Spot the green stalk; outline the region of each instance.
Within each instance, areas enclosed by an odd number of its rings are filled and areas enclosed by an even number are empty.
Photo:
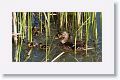
[[[22,36],[19,36],[19,41],[20,39],[18,46],[18,56],[19,54],[18,58],[19,56],[18,60],[20,63],[20,57],[21,49],[22,45],[21,47],[22,43],[22,38],[23,35],[22,30],[23,32],[22,20],[22,12],[20,12],[20,33]]]
[[[102,11],[100,14],[100,18],[101,30],[102,32]]]
[[[80,38],[82,41],[82,34],[83,28],[81,28],[80,31]],[[81,15],[82,17],[81,21],[83,25],[84,20],[83,22],[84,19],[83,16],[84,18],[83,13],[84,12],[80,13],[83,15]]]
[[[40,27],[41,31],[41,35],[42,33],[42,11],[40,15],[41,17],[41,22],[40,20],[41,25],[41,29]]]
[[[29,12],[26,14],[28,14],[27,19],[28,17],[28,42],[30,42],[30,31],[29,20]]]
[[[75,52],[74,50],[75,53],[75,57],[76,55],[76,47],[77,35],[77,31],[75,34],[75,42],[74,40],[75,46]]]
[[[49,30],[48,33],[49,33],[49,37],[51,37],[51,35],[50,35],[50,12],[48,12],[48,29]],[[47,57],[49,55],[50,52],[50,46],[48,50]],[[48,57],[48,60],[49,60],[49,57]],[[49,40],[47,42],[48,43]],[[49,39],[49,38],[48,39]],[[50,38],[51,39],[51,38]]]
[[[87,54],[88,44],[88,24],[86,22],[86,55],[89,55]],[[87,12],[85,13],[86,19],[87,21]]]
[[[25,28],[26,24],[25,26],[26,22],[26,17],[23,12],[20,12],[19,15],[19,19],[20,17],[19,21],[20,25],[19,23],[20,31],[19,31],[21,35],[22,36],[18,35],[18,47],[17,52],[18,56],[17,57],[17,61],[20,62],[20,55],[23,42],[25,30],[24,32]]]
[[[63,25],[63,14],[65,13],[61,12],[60,13],[60,31],[64,30],[62,29]]]
[[[97,31],[97,27],[96,16],[96,12],[95,15],[95,25],[94,23],[95,29],[95,38],[96,48],[97,46],[98,40],[98,36],[96,35],[98,35]]]
[[[87,23],[88,25],[87,21],[91,20],[90,19],[90,16],[89,19],[88,17],[86,21],[85,20],[83,24],[81,24],[81,26],[75,31],[78,32],[82,27],[83,29],[83,26]],[[91,22],[90,21],[90,23],[91,23]]]
[[[26,12],[23,12],[23,40],[26,36]]]
[[[13,19],[12,17],[13,23],[13,27],[15,36],[14,37],[15,49],[15,60],[17,63],[18,59],[17,46],[17,34],[16,36],[17,32],[16,19],[17,19],[16,16],[16,12],[13,12],[12,15]]]
[[[93,21],[92,22],[93,30],[93,34],[95,41],[95,45],[96,43],[95,47],[97,47],[97,30],[96,17],[96,12],[93,12],[92,17],[93,15],[92,19]]]
[[[18,35],[18,40],[17,53],[17,57],[16,61],[19,62],[20,62],[20,58],[21,46],[21,36]],[[21,35],[22,33],[22,29],[21,20],[22,22],[21,17],[21,13],[19,13],[19,16],[20,20],[19,18],[20,23],[19,21],[20,25],[19,23],[20,31],[19,31]]]
[[[40,26],[40,31],[42,34],[42,16],[41,12],[39,12],[39,16]]]
[[[77,35],[77,31],[76,33],[77,27],[77,22],[76,24],[77,20],[76,17],[76,13],[74,13],[75,20],[74,24],[75,26],[74,27],[75,31],[74,29],[75,39],[74,38],[75,42],[74,40],[75,48],[75,52],[74,50],[75,54],[75,58],[76,56],[76,47]]]
[[[50,12],[48,12],[48,31],[50,37]]]
[[[94,21],[95,17],[95,12],[92,12],[92,26],[93,36],[95,40],[95,25],[94,27],[95,23],[95,19]]]
[[[79,29],[81,22],[80,24],[81,18],[81,13],[79,12],[77,12],[77,25]],[[78,33],[78,36],[80,40],[80,34],[81,28]]]
[[[44,13],[45,18],[45,22],[46,34],[46,45],[48,45],[48,25],[46,24],[46,20],[48,23],[48,21],[45,11]],[[45,59],[46,63],[48,59],[48,50],[46,46],[46,61]]]
[[[46,46],[48,44],[48,30],[47,25],[46,28]],[[46,63],[47,61],[48,57],[47,59],[48,56],[47,55],[48,55],[47,46],[46,48]],[[45,20],[45,25],[46,25],[46,21]]]
[[[91,21],[89,19],[88,24],[88,41],[89,39],[90,34],[89,36],[90,32],[89,34],[90,25]],[[92,13],[88,12],[88,17],[91,17],[90,14]],[[90,19],[91,19],[92,18],[90,18]]]
[[[31,30],[30,37],[31,37],[30,40],[32,43],[32,12],[30,12],[30,32]]]
[[[72,19],[73,17],[72,26],[72,33],[74,33],[74,25],[75,27],[74,22],[74,12],[71,14],[73,15]],[[74,38],[74,35],[73,36]]]
[[[19,19],[19,12],[16,12],[16,16],[17,28],[17,32],[20,33],[19,31],[20,29],[19,24],[20,26]]]
[[[95,20],[95,25],[94,23],[95,29],[95,38],[97,42],[97,37],[98,39],[97,34],[97,24],[96,19]],[[96,13],[95,14],[95,18],[96,18]]]
[[[32,42],[32,12],[29,12],[27,13],[28,17],[27,15],[28,21],[28,42]],[[33,48],[31,48],[28,53],[27,55],[29,55],[25,58],[24,62],[26,62],[31,56],[31,55]]]
[[[65,16],[66,28],[67,33],[68,31],[67,22],[68,24],[67,19],[67,12],[65,12]]]
[[[93,31],[93,35],[95,42],[95,44],[93,44],[96,49],[97,45],[97,29],[96,16],[96,12],[93,12],[92,17],[92,23]]]
[[[28,42],[32,42],[32,13],[30,12],[28,12]]]

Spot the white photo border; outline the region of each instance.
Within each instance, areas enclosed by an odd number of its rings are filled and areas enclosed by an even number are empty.
[[[1,41],[0,42],[0,51],[1,49],[0,56],[0,63],[1,67],[0,69],[0,73],[7,74],[114,74],[115,70],[114,72],[114,4],[112,0],[84,0],[40,0],[38,1],[32,0],[21,1],[17,0],[5,0],[1,2],[1,6],[0,15],[1,20],[0,27],[1,27],[0,32],[0,37],[2,37]],[[12,19],[12,12],[102,12],[102,62],[12,62]]]

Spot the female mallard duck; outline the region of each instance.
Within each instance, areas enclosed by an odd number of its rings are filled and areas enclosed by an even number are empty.
[[[59,39],[62,44],[66,43],[66,41],[67,43],[70,38],[69,32],[68,34],[65,30],[64,32],[60,33],[58,33],[55,37],[55,39]]]
[[[61,43],[62,48],[65,50],[75,50],[75,46],[73,42],[69,41],[71,40],[70,37],[69,32],[68,34],[65,30],[64,32],[60,33],[57,34],[55,38],[55,39],[59,39]],[[83,49],[84,46],[85,48],[85,43],[82,41],[76,41],[76,50],[79,51]]]

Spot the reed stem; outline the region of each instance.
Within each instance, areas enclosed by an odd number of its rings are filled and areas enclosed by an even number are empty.
[[[74,14],[75,19],[74,26],[75,24],[74,28],[75,30],[74,31],[75,37],[74,41],[75,51],[74,49],[75,56],[76,58],[76,47],[77,35],[77,31],[76,33],[77,27],[77,23],[76,12]]]
[[[13,18],[12,21],[13,19],[13,24],[14,34],[17,34],[17,30],[16,21],[16,12],[13,12],[12,14]],[[17,63],[18,59],[17,46],[17,35],[14,36],[15,49],[15,60]]]
[[[60,31],[64,30],[63,29],[62,26],[63,28],[63,17],[64,13],[62,11],[60,14]]]
[[[52,62],[56,61],[59,57],[63,55],[65,52],[63,52],[61,53],[50,62]]]
[[[46,36],[46,45],[48,45],[48,26],[46,22],[47,21],[48,23],[48,19],[45,12],[44,11],[45,20],[45,24]],[[46,63],[48,59],[48,50],[46,46],[46,61],[45,59]]]
[[[48,12],[48,31],[50,37],[50,12]]]
[[[66,30],[68,33],[68,29],[67,22],[68,24],[67,17],[67,12],[65,12],[65,20],[66,26]]]
[[[32,42],[32,13],[30,12],[28,12],[28,42]]]
[[[87,53],[88,49],[87,51],[88,45],[88,25],[86,21],[86,57],[88,55]],[[86,19],[87,21],[87,11],[85,14]]]

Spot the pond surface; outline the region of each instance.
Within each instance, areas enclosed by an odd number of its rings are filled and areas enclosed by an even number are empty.
[[[74,51],[69,51],[69,50],[67,51],[63,50],[61,46],[58,45],[60,45],[60,41],[55,39],[54,38],[57,33],[58,33],[58,28],[56,24],[55,26],[55,24],[51,22],[50,36],[47,37],[49,37],[48,44],[50,46],[48,56],[48,60],[46,61],[50,62],[60,54],[63,52],[66,52],[54,61],[57,62],[102,62],[102,33],[100,25],[101,25],[100,22],[100,12],[97,12],[96,15],[97,26],[98,32],[98,43],[96,45],[98,46],[94,49],[90,50],[88,50],[88,56],[84,55],[86,54],[86,51],[83,51],[77,52],[77,54],[74,53]],[[41,49],[38,47],[32,48],[32,51],[31,49],[28,49],[27,44],[27,35],[24,41],[21,50],[20,57],[20,61],[22,62],[26,61],[27,62],[45,62],[46,58],[46,49]],[[45,35],[46,35],[44,30],[43,29],[43,33],[38,35],[37,36],[33,35],[33,42],[40,43],[42,43],[44,46],[46,43],[46,39]],[[88,47],[93,47],[94,42],[93,41],[92,28],[90,28],[89,31],[90,33],[88,34],[91,34],[89,38]],[[35,16],[33,16],[33,26],[39,27],[40,25],[39,19]],[[12,59],[14,63],[15,60],[15,47],[13,43],[12,48],[12,57],[13,57]],[[28,57],[28,54],[30,50],[31,50],[31,53],[28,59],[27,60],[26,59]],[[72,35],[73,34],[71,31],[70,35]],[[83,40],[84,38],[85,33],[83,36]],[[44,18],[43,19],[44,21]],[[83,31],[84,33],[84,30]]]

